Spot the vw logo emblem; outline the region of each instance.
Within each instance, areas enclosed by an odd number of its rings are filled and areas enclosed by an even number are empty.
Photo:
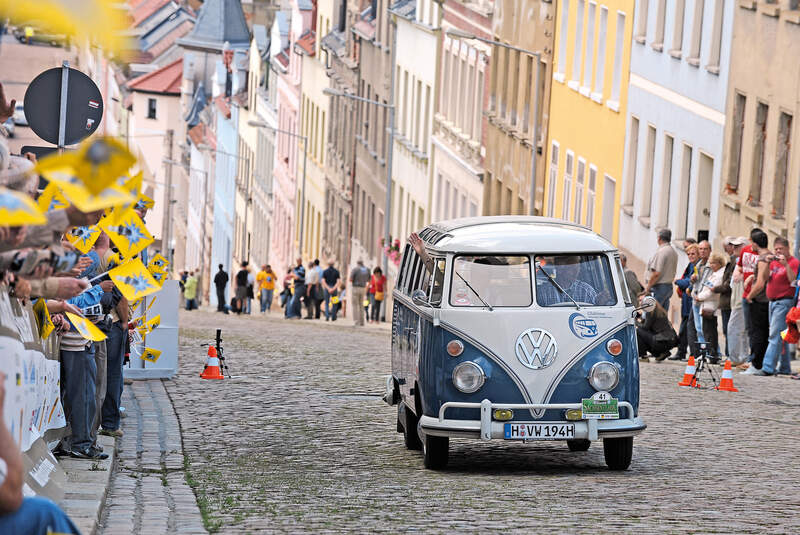
[[[547,331],[533,327],[522,332],[517,339],[515,347],[515,352],[518,359],[525,367],[532,369],[542,369],[551,365],[555,360],[557,353],[557,344],[552,334]]]

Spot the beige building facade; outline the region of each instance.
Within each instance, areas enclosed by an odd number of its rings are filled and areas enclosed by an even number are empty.
[[[796,117],[800,111],[800,91],[797,86],[800,75],[800,15],[795,2],[794,10],[789,9],[790,2],[738,1],[735,7],[734,26],[726,116],[725,151],[718,229],[718,236],[733,235],[748,235],[752,228],[758,226],[768,233],[771,242],[777,236],[793,238],[800,179],[800,159],[792,146],[800,131]]]
[[[534,213],[541,216],[546,163],[543,154],[543,144],[547,137],[548,115],[552,74],[555,4],[547,0],[495,0],[492,18],[494,40],[530,51],[537,51],[541,54],[538,64],[534,56],[494,45],[491,55],[492,59],[489,98],[487,113],[485,173],[483,185],[483,215],[516,214],[528,214],[532,177],[532,158],[534,144],[537,151],[537,167],[535,179]],[[534,93],[537,68],[539,73],[538,116],[534,117]],[[537,139],[533,139],[534,120],[539,124]]]

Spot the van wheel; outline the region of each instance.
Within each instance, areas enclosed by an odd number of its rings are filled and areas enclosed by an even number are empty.
[[[633,445],[633,437],[621,437],[619,438],[607,438],[603,439],[604,456],[608,468],[612,470],[626,470],[630,465],[632,457]]]
[[[422,446],[417,430],[418,418],[401,402],[398,406],[398,425],[402,426],[402,430],[404,435],[404,443],[407,449],[412,450],[420,450]],[[404,426],[400,417],[400,410],[404,411],[405,421]]]
[[[580,452],[587,451],[591,445],[591,441],[584,439],[577,439],[573,440],[568,440],[567,443],[568,447],[571,452]]]
[[[424,464],[425,467],[432,470],[439,470],[443,469],[447,466],[449,458],[449,437],[430,436],[426,434],[423,442]]]

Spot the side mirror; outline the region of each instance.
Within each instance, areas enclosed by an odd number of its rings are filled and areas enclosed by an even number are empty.
[[[417,289],[412,292],[411,298],[413,303],[418,306],[425,307],[431,307],[431,305],[427,298],[427,296],[425,292],[421,290]]]
[[[653,296],[648,295],[643,298],[641,302],[640,306],[635,308],[635,312],[642,311],[646,313],[651,313],[655,310],[657,302]]]

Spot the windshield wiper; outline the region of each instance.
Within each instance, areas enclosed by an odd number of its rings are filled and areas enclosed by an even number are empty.
[[[493,307],[486,302],[469,283],[461,274],[454,270],[455,273],[465,284],[478,298],[488,309],[489,311],[493,311]]]
[[[539,271],[544,274],[551,284],[555,286],[557,290],[563,294],[576,306],[577,310],[581,309],[577,301],[575,301],[571,295],[567,292],[561,286],[547,271],[543,269],[541,265],[537,262],[536,266]]]

